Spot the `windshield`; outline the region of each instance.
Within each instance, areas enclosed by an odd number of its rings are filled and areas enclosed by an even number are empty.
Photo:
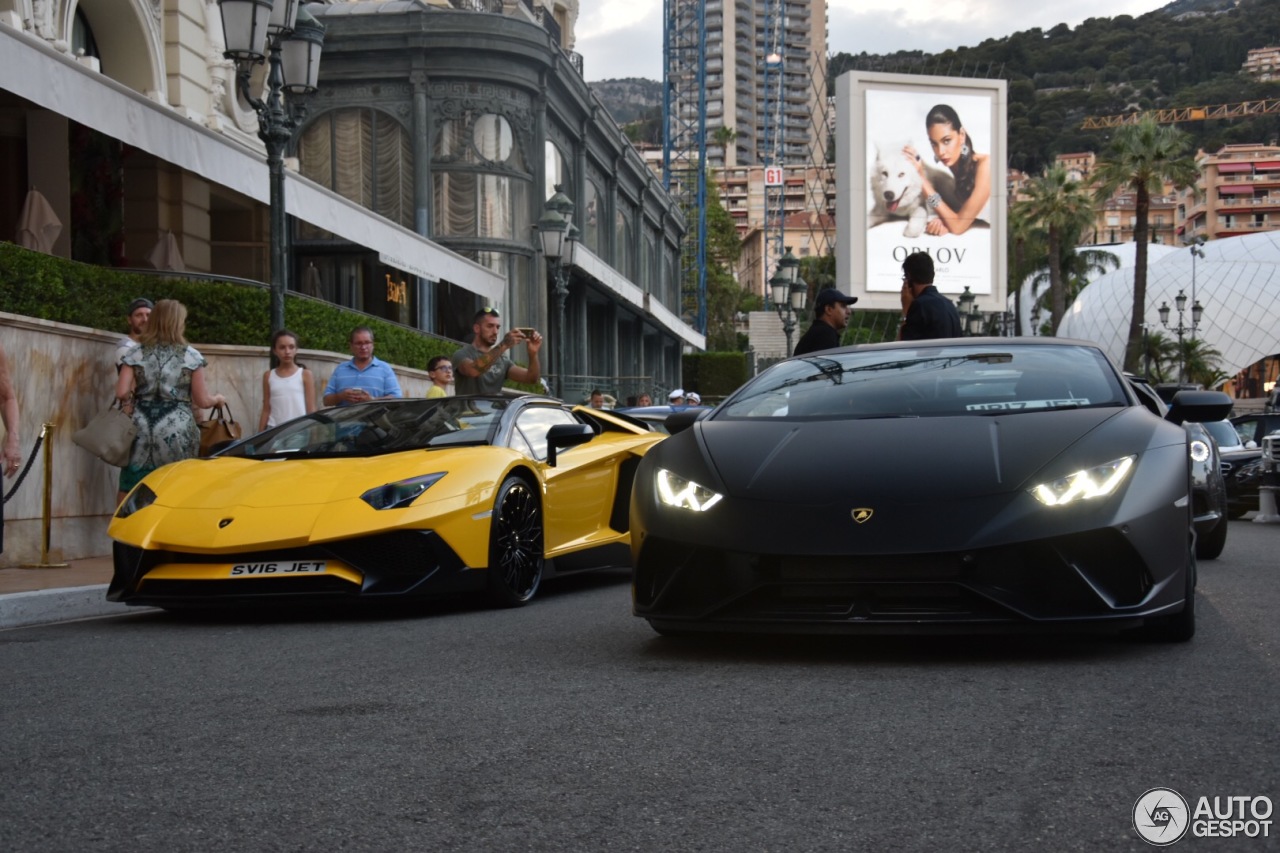
[[[716,418],[788,417],[797,418],[975,416],[1071,408],[1131,406],[1114,369],[1097,349],[1072,345],[1005,345],[988,341],[981,344],[901,348],[872,347],[844,353],[829,353],[792,359],[774,366],[734,394],[716,414]]]
[[[508,405],[506,400],[468,397],[412,400],[376,401],[340,408],[327,409],[293,420],[231,446],[220,455],[252,457],[318,457],[367,456],[400,451],[448,446],[490,444],[497,430],[501,415]]]
[[[1221,447],[1234,447],[1241,444],[1240,437],[1235,428],[1228,420],[1212,422],[1207,422],[1203,425],[1213,437],[1217,444]]]

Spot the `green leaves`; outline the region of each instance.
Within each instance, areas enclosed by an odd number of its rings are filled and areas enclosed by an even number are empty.
[[[187,338],[194,343],[213,343],[267,347],[270,341],[268,288],[226,282],[169,278],[78,263],[24,249],[14,244],[0,242],[0,303],[7,312],[102,330],[124,330],[124,308],[137,296],[178,299],[188,307]],[[375,330],[378,357],[393,364],[422,369],[434,355],[451,355],[458,346],[455,342],[315,300],[286,297],[286,326],[300,335],[302,348],[347,353],[351,328],[366,324]]]

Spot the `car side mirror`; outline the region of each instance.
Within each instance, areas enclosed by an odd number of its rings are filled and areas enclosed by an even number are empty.
[[[688,428],[710,410],[704,409],[692,409],[678,412],[668,415],[664,421],[664,425],[669,433],[674,435]]]
[[[547,465],[555,467],[557,459],[557,451],[588,442],[595,436],[595,432],[591,426],[586,424],[561,424],[550,427],[547,434]]]
[[[1234,405],[1233,399],[1223,392],[1200,390],[1183,390],[1174,395],[1165,419],[1178,425],[1187,422],[1205,422],[1226,419]]]

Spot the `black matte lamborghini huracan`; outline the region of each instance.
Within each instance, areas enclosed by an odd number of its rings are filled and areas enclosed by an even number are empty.
[[[675,415],[668,424],[675,434],[648,452],[637,471],[631,508],[634,612],[663,634],[705,631],[887,632],[946,631],[993,632],[1014,629],[1137,629],[1154,638],[1186,641],[1195,631],[1196,532],[1191,490],[1191,441],[1181,422],[1221,419],[1231,407],[1230,397],[1214,391],[1182,391],[1163,420],[1143,406],[1119,370],[1093,344],[1057,339],[977,338],[850,347],[792,358],[764,371],[704,417]]]

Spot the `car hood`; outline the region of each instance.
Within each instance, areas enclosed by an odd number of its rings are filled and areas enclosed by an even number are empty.
[[[368,489],[430,472],[449,471],[468,457],[476,459],[472,450],[415,451],[360,458],[322,459],[249,459],[241,457],[221,457],[185,461],[169,466],[147,481],[157,496],[156,505],[194,509],[215,509],[235,507],[270,509],[325,504],[357,497]],[[441,481],[442,488],[433,489],[431,497],[436,498],[453,484]]]
[[[976,417],[795,421],[741,420],[703,421],[696,425],[705,452],[728,494],[740,497],[809,503],[822,500],[830,488],[846,488],[850,478],[875,484],[878,496],[907,504],[1000,493],[1028,487],[1032,478],[1057,459],[1066,467],[1072,463],[1072,449],[1109,421],[1126,420],[1154,432],[1160,421],[1133,408],[1107,408]],[[1081,465],[1095,465],[1134,451],[1132,430],[1101,430],[1126,434],[1127,439],[1092,441],[1087,456],[1079,453]],[[1168,442],[1180,440],[1181,429]]]

